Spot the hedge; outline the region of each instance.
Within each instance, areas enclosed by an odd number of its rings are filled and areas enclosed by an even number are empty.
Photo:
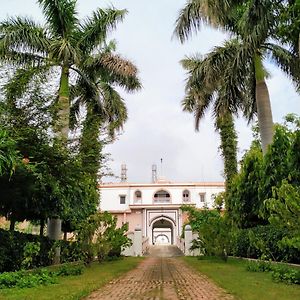
[[[49,256],[50,249],[53,245],[53,241],[49,240],[48,238],[35,235],[22,233],[15,231],[9,231],[1,229],[0,230],[0,272],[9,271],[15,271],[21,269],[21,264],[24,258],[24,249],[25,245],[29,242],[40,242],[40,254],[34,258],[33,265],[35,267],[51,265],[51,260]]]
[[[51,250],[53,249],[54,241],[50,240],[46,237],[42,237],[37,235],[27,234],[15,231],[9,231],[0,229],[0,273],[4,272],[15,271],[20,270],[22,262],[24,259],[24,248],[27,243],[32,242],[40,242],[40,250],[39,254],[33,260],[32,268],[38,267],[49,266],[51,263]],[[77,244],[73,242],[60,241],[61,249],[61,262],[71,262],[80,260],[82,255],[81,251]]]
[[[240,229],[234,232],[231,241],[230,254],[234,256],[242,257],[259,259],[263,256],[268,256],[265,258],[277,261],[295,263],[300,263],[300,251],[295,248],[288,247],[283,245],[279,242],[283,239],[282,238],[288,235],[288,231],[285,229],[280,229],[276,227],[270,225],[266,225],[245,229]]]

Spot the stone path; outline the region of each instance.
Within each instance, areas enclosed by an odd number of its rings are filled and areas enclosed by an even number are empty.
[[[204,299],[212,300],[213,299],[232,300],[234,298],[223,290],[211,282],[207,277],[196,272],[189,268],[184,262],[177,258],[157,257],[149,257],[142,262],[137,268],[129,272],[123,276],[111,282],[99,290],[94,292],[86,299],[91,300],[123,300],[127,299],[144,300],[181,300]]]

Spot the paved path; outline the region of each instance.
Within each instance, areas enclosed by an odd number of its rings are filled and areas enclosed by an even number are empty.
[[[111,282],[99,290],[94,292],[86,299],[103,300],[123,300],[127,299],[142,300],[190,300],[195,299],[220,300],[230,300],[234,299],[223,290],[211,282],[207,277],[196,272],[189,268],[184,262],[177,258],[169,257],[149,257],[142,262],[137,268],[129,272],[123,276]]]

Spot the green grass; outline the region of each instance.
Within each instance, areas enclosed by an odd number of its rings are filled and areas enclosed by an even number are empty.
[[[182,259],[193,268],[206,275],[218,285],[234,296],[238,299],[247,300],[290,300],[300,299],[300,285],[289,285],[282,283],[277,283],[272,280],[270,273],[262,273],[246,271],[246,261],[237,259],[229,258],[227,263],[215,258],[209,258],[200,260],[195,257],[183,257]]]
[[[89,294],[93,291],[99,288],[113,279],[130,270],[137,266],[138,263],[141,262],[142,258],[130,257],[124,259],[100,264],[96,262],[89,267],[85,269],[83,274],[78,276],[61,277],[58,284],[53,284],[46,286],[42,286],[31,288],[19,289],[21,288],[4,289],[0,290],[0,300],[6,299],[10,300],[14,299],[31,300],[46,300],[50,299],[61,300],[71,300],[79,299]]]

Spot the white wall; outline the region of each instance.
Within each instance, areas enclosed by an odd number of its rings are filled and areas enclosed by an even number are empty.
[[[206,205],[211,209],[213,205],[212,195],[217,194],[223,191],[225,187],[219,186],[171,186],[173,185],[165,186],[158,185],[152,186],[137,186],[139,185],[131,186],[127,186],[105,187],[100,190],[101,195],[100,198],[100,206],[101,210],[114,211],[124,211],[129,209],[129,205],[140,205],[142,204],[149,205],[153,204],[153,196],[157,191],[161,190],[165,190],[170,193],[171,197],[171,204],[183,204],[182,195],[183,190],[189,190],[191,203],[196,204],[196,207],[201,208]],[[142,193],[142,199],[141,203],[134,202],[134,193],[139,189]],[[120,195],[126,195],[126,204],[120,204]],[[200,202],[200,193],[205,193],[205,202]]]

